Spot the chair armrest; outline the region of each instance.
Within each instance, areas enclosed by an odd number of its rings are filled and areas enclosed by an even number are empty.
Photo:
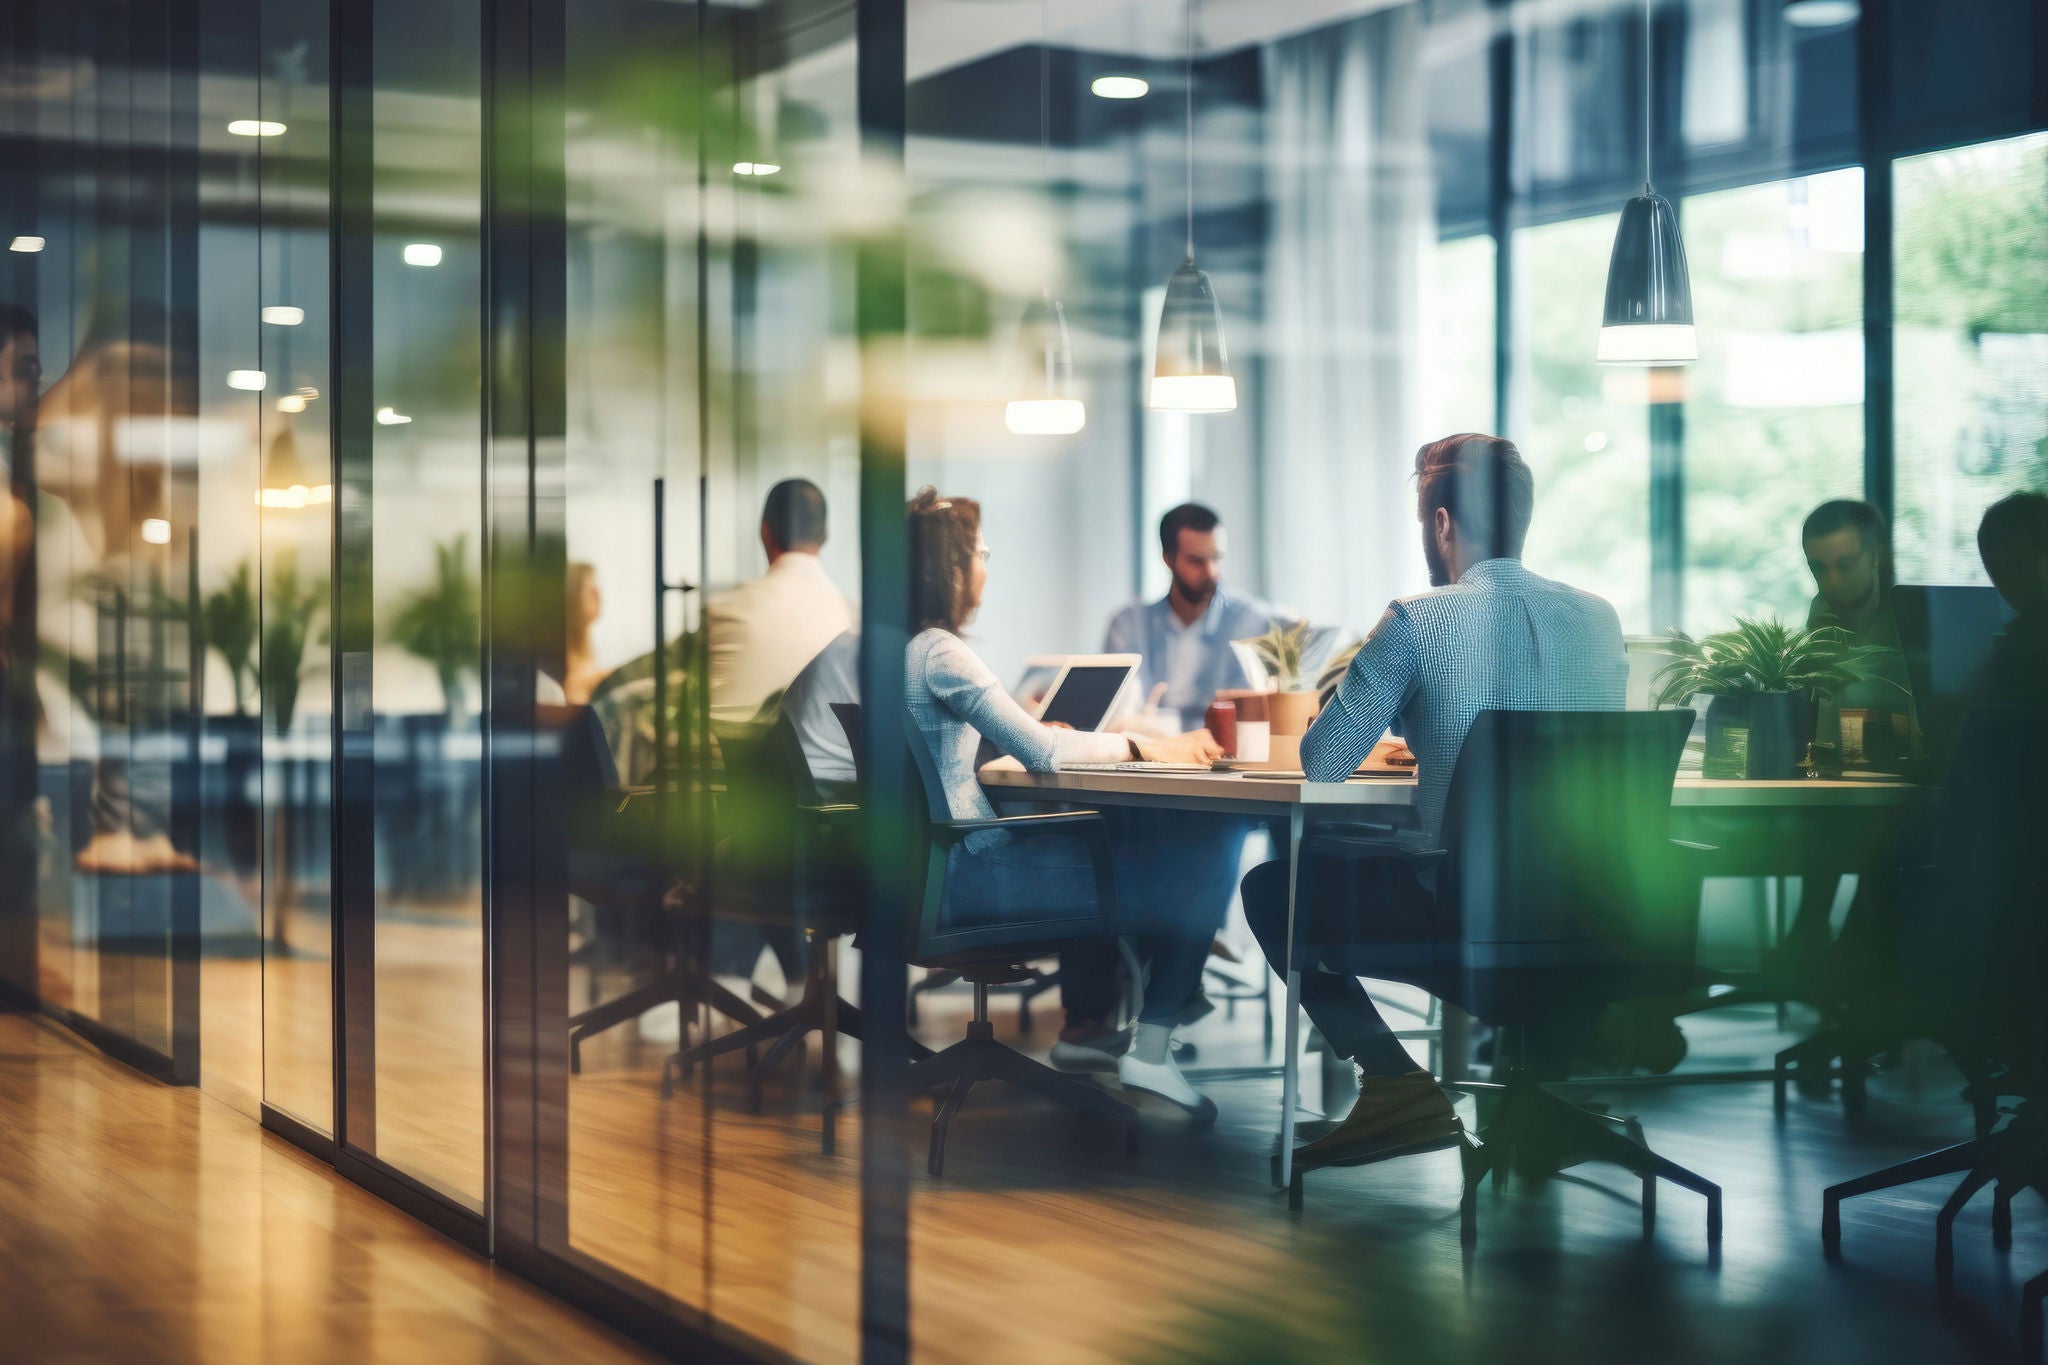
[[[1338,833],[1310,834],[1304,841],[1303,849],[1320,855],[1350,861],[1384,860],[1406,862],[1419,867],[1444,862],[1449,856],[1448,849],[1401,843],[1384,839]]]
[[[1023,814],[982,819],[946,821],[933,827],[963,834],[990,829],[1015,828],[1020,826],[1039,827],[1067,824],[1102,823],[1103,817],[1098,810],[1077,810]]]
[[[821,817],[831,817],[858,813],[863,809],[860,805],[853,803],[832,803],[834,804],[801,805],[797,809],[804,813]]]

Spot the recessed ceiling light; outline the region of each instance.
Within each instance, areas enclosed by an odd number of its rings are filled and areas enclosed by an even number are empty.
[[[734,165],[733,170],[735,174],[743,176],[769,176],[779,173],[781,165],[772,163],[750,162],[739,162]]]
[[[402,414],[390,407],[379,408],[376,414],[377,423],[383,425],[396,425],[409,424],[414,420],[411,416]]]
[[[145,542],[155,545],[167,545],[171,538],[171,527],[167,520],[160,518],[146,518],[140,525],[140,536]]]
[[[22,235],[13,237],[10,243],[10,250],[17,253],[30,254],[39,253],[45,248],[46,242],[42,236]]]
[[[261,391],[266,387],[267,377],[263,371],[240,369],[230,371],[225,379],[229,388],[247,391]]]
[[[227,126],[227,131],[233,135],[249,137],[274,137],[284,134],[287,129],[285,123],[265,120],[242,119],[231,121]]]
[[[1093,94],[1100,98],[1116,100],[1132,100],[1144,97],[1149,91],[1149,83],[1141,78],[1125,75],[1104,75],[1094,79],[1090,87]]]
[[[305,316],[304,308],[280,305],[264,307],[260,312],[261,321],[270,324],[284,326],[297,326],[303,323]]]
[[[306,409],[306,399],[298,394],[288,394],[280,397],[277,401],[276,406],[278,411],[286,413],[300,413]]]
[[[430,243],[411,243],[404,246],[402,255],[406,264],[421,267],[434,267],[441,263],[443,256],[442,248],[438,245]]]

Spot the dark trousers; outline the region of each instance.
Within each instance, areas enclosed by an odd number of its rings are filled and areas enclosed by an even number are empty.
[[[1381,959],[1386,977],[1429,984],[1427,966],[1458,941],[1457,927],[1406,863],[1384,859],[1353,860],[1302,855],[1297,896],[1297,961],[1302,963],[1301,997],[1304,1008],[1333,1051],[1358,1062],[1368,1075],[1395,1076],[1418,1069],[1349,968]],[[1287,867],[1283,860],[1260,865],[1245,877],[1242,890],[1245,916],[1274,970],[1287,973]],[[1325,962],[1339,970],[1317,970]]]

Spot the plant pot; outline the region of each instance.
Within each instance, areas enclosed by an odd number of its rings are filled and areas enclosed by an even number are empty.
[[[1790,779],[1800,776],[1802,760],[1812,736],[1812,707],[1809,695],[1803,692],[1735,694],[1712,697],[1706,710],[1706,750],[1702,773],[1705,777],[1762,780]]]
[[[1315,718],[1319,708],[1319,695],[1312,691],[1273,692],[1269,697],[1271,725],[1271,732],[1274,737],[1304,735]]]

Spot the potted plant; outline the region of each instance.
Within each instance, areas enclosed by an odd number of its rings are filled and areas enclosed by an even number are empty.
[[[1261,636],[1240,642],[1274,684],[1269,697],[1271,732],[1274,737],[1303,735],[1318,711],[1318,665],[1336,636],[1334,630],[1300,621],[1278,623]]]
[[[1853,682],[1870,681],[1875,676],[1869,664],[1876,647],[1850,645],[1848,633],[1836,627],[1791,628],[1778,619],[1760,620],[1738,617],[1734,627],[1696,639],[1674,630],[1661,651],[1673,659],[1655,678],[1658,705],[1680,704],[1696,696],[1707,695],[1705,776],[1722,778],[1778,779],[1799,776],[1801,759],[1812,736],[1813,701]]]
[[[469,568],[466,532],[434,547],[435,571],[432,583],[403,599],[389,629],[390,641],[431,665],[439,681],[451,730],[462,713],[464,675],[476,669],[480,646],[480,588]]]
[[[238,718],[247,715],[247,690],[244,682],[255,673],[253,658],[259,631],[258,610],[252,583],[252,571],[249,563],[243,560],[221,587],[205,597],[203,604],[203,623],[207,644],[220,653],[229,670],[232,685],[233,713]]]
[[[259,703],[273,733],[281,738],[290,735],[305,671],[305,653],[316,619],[328,602],[328,583],[325,577],[301,578],[295,551],[280,552],[265,593],[261,650],[257,663]],[[269,797],[270,838],[266,849],[269,938],[280,947],[288,946],[289,916],[295,906],[299,850],[293,837],[293,777],[297,766],[281,746],[273,766],[274,796]]]

